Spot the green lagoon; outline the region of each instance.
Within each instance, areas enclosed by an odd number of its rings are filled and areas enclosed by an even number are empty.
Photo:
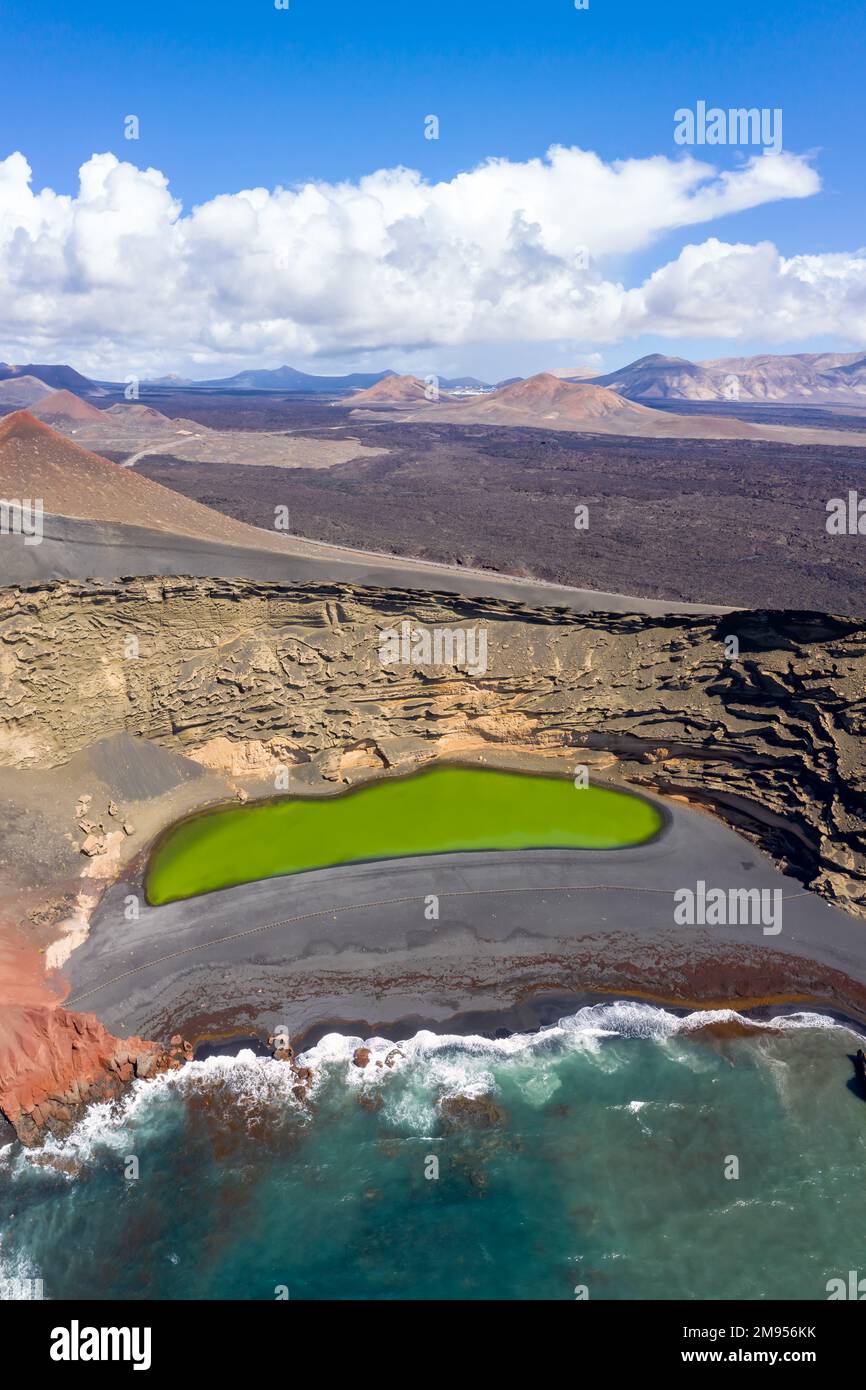
[[[653,804],[632,794],[594,786],[576,788],[570,779],[465,767],[443,766],[400,778],[388,778],[336,796],[289,797],[243,807],[226,807],[191,818],[170,829],[155,846],[146,876],[146,898],[153,906],[255,880],[340,864],[447,852],[539,848],[613,849],[647,842],[660,831],[663,816]]]

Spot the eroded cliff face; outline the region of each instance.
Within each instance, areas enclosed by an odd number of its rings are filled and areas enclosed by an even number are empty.
[[[124,732],[225,771],[270,777],[278,767],[312,760],[333,781],[364,767],[388,768],[490,748],[569,750],[575,764],[608,765],[628,781],[707,804],[767,849],[781,866],[857,915],[866,915],[866,763],[863,754],[866,622],[802,613],[734,613],[723,618],[588,615],[401,591],[172,578],[109,583],[69,582],[4,591],[0,604],[0,766],[53,769],[100,740]],[[380,662],[380,635],[405,621],[426,628],[486,628],[486,671]]]
[[[151,1077],[180,1066],[192,1050],[178,1037],[170,1049],[135,1037],[121,1040],[111,1035],[93,1014],[75,1013],[63,1009],[11,1007],[0,1006],[0,1114],[11,1123],[23,1144],[37,1144],[47,1132],[61,1138],[68,1133],[89,1103],[114,1099],[134,1077]]]

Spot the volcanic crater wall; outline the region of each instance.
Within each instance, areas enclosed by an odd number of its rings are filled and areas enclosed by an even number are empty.
[[[335,782],[354,766],[396,767],[484,748],[564,750],[642,786],[704,802],[767,850],[783,868],[857,915],[866,915],[866,772],[863,754],[866,622],[808,613],[748,612],[715,618],[566,613],[497,601],[344,586],[259,584],[242,580],[163,578],[107,582],[64,582],[4,591],[0,599],[0,765],[38,769],[57,768],[82,749],[122,732],[211,764],[227,760],[250,771],[312,760]],[[380,632],[404,621],[429,628],[473,625],[487,628],[487,671],[380,663]]]

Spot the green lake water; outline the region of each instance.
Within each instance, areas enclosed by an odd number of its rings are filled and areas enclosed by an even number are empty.
[[[146,877],[147,899],[154,905],[265,878],[343,863],[457,851],[508,850],[544,847],[610,849],[642,843],[652,838],[662,826],[661,812],[648,801],[628,793],[592,786],[576,788],[570,779],[446,765],[402,778],[388,778],[338,796],[281,799],[243,807],[227,807],[186,820],[169,831],[155,846]]]

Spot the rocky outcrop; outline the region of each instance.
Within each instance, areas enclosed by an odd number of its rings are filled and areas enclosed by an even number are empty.
[[[24,1145],[36,1145],[48,1134],[62,1138],[72,1128],[90,1102],[114,1099],[134,1077],[148,1078],[179,1066],[189,1053],[179,1038],[170,1049],[135,1037],[119,1039],[111,1035],[93,1014],[76,1013],[61,1009],[4,1006],[0,1012],[0,1114],[10,1122]]]
[[[297,1061],[294,1049],[289,1043],[285,1033],[272,1034],[268,1039],[268,1045],[271,1049],[273,1058],[289,1067],[295,1084],[292,1088],[293,1096],[299,1101],[307,1100],[313,1080],[313,1073],[310,1068],[300,1066]]]
[[[438,1106],[441,1123],[446,1133],[460,1132],[465,1130],[484,1129],[494,1127],[502,1122],[504,1112],[488,1093],[474,1096],[458,1094],[442,1097]]]
[[[201,760],[273,776],[275,766],[313,762],[331,781],[349,780],[355,768],[405,768],[434,758],[502,748],[555,751],[647,788],[706,804],[767,850],[780,866],[856,914],[866,915],[866,761],[863,756],[866,622],[803,612],[741,612],[718,618],[573,613],[490,600],[334,585],[278,585],[239,580],[157,578],[111,583],[70,581],[4,592],[0,598],[0,766],[53,769],[98,741],[121,732]],[[486,628],[486,669],[380,662],[380,634],[406,621],[414,626]]]

